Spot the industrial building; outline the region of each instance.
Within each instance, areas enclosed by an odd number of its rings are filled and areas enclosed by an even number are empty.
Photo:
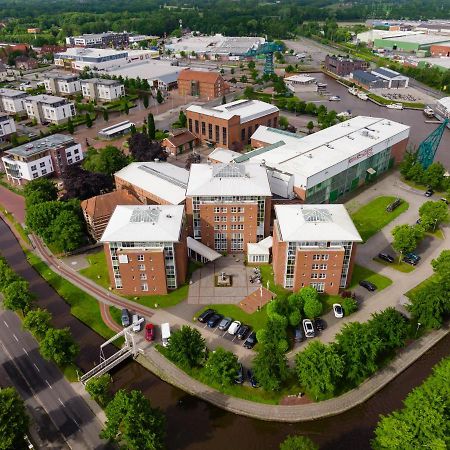
[[[448,43],[432,45],[431,44],[430,50],[431,56],[436,57],[450,57],[450,42]]]
[[[410,130],[409,126],[386,119],[359,116],[304,137],[291,133],[263,126],[259,127],[252,136],[252,145],[255,149],[238,157],[233,161],[240,163],[249,161],[264,165],[268,170],[272,194],[284,198],[295,198],[306,203],[332,203],[363,184],[371,181],[394,165],[401,161],[406,150]]]
[[[273,269],[275,283],[296,291],[306,286],[314,287],[318,292],[337,295],[341,288],[346,288],[350,282],[355,260],[356,248],[356,243],[362,240],[346,209],[343,204],[329,205],[310,204],[306,205],[291,204],[289,205],[275,205],[275,218],[273,230]]]
[[[236,150],[240,150],[246,145],[250,143],[250,139],[254,131],[261,125],[272,126],[276,128],[278,124],[279,110],[276,106],[256,100],[238,100],[230,103],[213,107],[209,107],[197,105],[191,105],[186,110],[189,131],[191,131],[200,141]]]
[[[387,88],[404,88],[408,87],[409,81],[409,77],[403,75],[391,69],[383,67],[378,67],[380,68],[373,69],[371,73],[377,77],[387,81],[388,85]]]
[[[109,32],[99,33],[85,34],[77,36],[72,36],[66,37],[66,44],[70,46],[83,47],[109,47],[128,46],[130,34],[126,32],[119,33],[110,31]]]
[[[376,76],[373,73],[361,70],[356,70],[350,74],[350,78],[351,78],[353,82],[364,88],[369,90],[374,89],[380,89],[388,87],[388,83],[386,80]]]
[[[393,38],[383,38],[374,40],[374,48],[378,48],[401,51],[408,52],[429,51],[431,46],[437,44],[449,43],[449,36],[434,34],[415,34]]]
[[[351,73],[357,70],[365,70],[370,67],[370,63],[364,60],[351,58],[347,56],[335,55],[327,55],[325,59],[325,69],[339,76],[347,76]]]

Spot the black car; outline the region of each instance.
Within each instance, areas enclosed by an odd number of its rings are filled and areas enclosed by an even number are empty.
[[[294,331],[294,341],[297,343],[302,342],[304,339],[304,333],[302,328],[301,325],[300,325],[296,327]]]
[[[385,253],[379,253],[378,256],[378,258],[389,263],[393,263],[394,262],[394,258],[390,255]]]
[[[250,330],[250,327],[246,325],[241,325],[238,330],[236,334],[238,339],[242,340],[246,337]]]
[[[443,197],[439,199],[442,201],[447,205],[449,205],[449,200],[447,200],[447,199]]]
[[[222,320],[223,316],[219,314],[214,314],[210,316],[207,322],[207,326],[210,328],[213,328],[217,326],[221,320]]]
[[[359,283],[359,285],[363,287],[369,291],[372,292],[376,290],[378,288],[374,284],[366,280],[361,280]]]
[[[244,343],[244,347],[248,349],[252,349],[255,345],[257,343],[256,332],[253,331],[247,338]]]
[[[239,363],[239,367],[237,375],[235,379],[235,383],[238,384],[242,384],[244,381],[245,377],[244,373],[244,369],[241,363]]]
[[[216,313],[215,310],[211,309],[207,309],[198,317],[198,321],[202,323],[203,323],[207,322],[212,315]]]
[[[406,256],[404,257],[403,257],[402,261],[413,266],[416,266],[418,262],[417,260],[410,258]]]
[[[427,197],[431,197],[434,193],[433,189],[430,188],[426,190],[424,195]]]
[[[255,377],[251,369],[250,368],[247,372],[247,378],[248,378],[250,382],[252,387],[254,388],[258,388],[259,386]]]
[[[325,329],[326,325],[322,318],[317,318],[315,319],[314,320],[314,327],[319,331],[323,331]]]

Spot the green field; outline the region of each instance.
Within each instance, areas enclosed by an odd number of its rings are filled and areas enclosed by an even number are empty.
[[[398,208],[391,212],[387,212],[386,207],[395,200],[395,197],[387,196],[382,196],[373,200],[367,204],[361,207],[351,215],[353,221],[364,242],[383,228],[393,220],[409,208],[409,204],[404,199]]]
[[[101,251],[94,253],[88,254],[87,259],[90,265],[86,268],[79,271],[80,274],[94,281],[101,286],[107,289],[110,287],[109,277],[105,255],[103,248]]]
[[[376,273],[371,270],[361,266],[355,264],[352,276],[352,280],[349,289],[353,289],[358,285],[360,280],[366,280],[376,285],[377,287],[377,291],[380,291],[392,284],[392,280],[382,275]]]
[[[408,273],[414,271],[415,267],[402,261],[398,263],[398,257],[396,257],[394,262],[393,263],[389,263],[377,257],[376,256],[373,260],[380,264],[381,264],[404,273]]]
[[[416,293],[423,289],[426,289],[428,285],[438,281],[438,277],[435,273],[433,275],[423,281],[410,290],[405,293],[407,294],[405,294],[408,298],[412,298]]]

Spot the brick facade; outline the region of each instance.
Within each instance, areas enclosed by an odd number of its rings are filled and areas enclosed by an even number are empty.
[[[144,204],[153,205],[151,204],[167,205],[171,203],[157,196],[153,193],[140,188],[133,184],[127,181],[122,179],[116,175],[114,177],[117,190],[124,189],[137,198]]]
[[[450,45],[431,45],[430,50],[431,56],[436,57],[450,57]]]
[[[201,98],[210,99],[217,98],[229,93],[229,86],[218,72],[213,72],[197,71],[189,69],[181,71],[178,77],[178,90],[180,95],[197,96]]]
[[[345,76],[351,73],[356,70],[365,70],[369,68],[370,64],[364,60],[354,59],[350,59],[350,58],[332,55],[327,55],[325,59],[325,68],[329,71],[339,76]]]

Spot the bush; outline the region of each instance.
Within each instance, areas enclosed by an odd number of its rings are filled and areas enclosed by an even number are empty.
[[[342,300],[341,305],[344,311],[344,315],[347,316],[358,310],[358,305],[357,300],[351,297],[347,297]]]

